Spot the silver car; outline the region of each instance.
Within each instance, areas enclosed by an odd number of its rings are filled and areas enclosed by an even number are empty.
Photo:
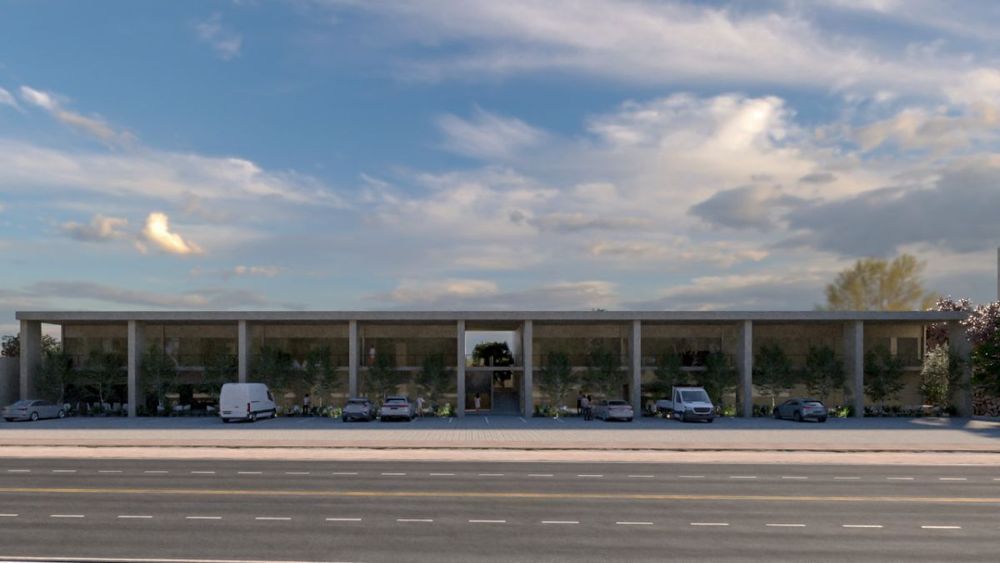
[[[375,415],[375,410],[374,406],[370,400],[366,398],[351,398],[344,407],[342,413],[342,421],[346,422],[354,420],[359,420],[370,421],[374,419]]]
[[[406,396],[390,396],[385,399],[380,409],[379,416],[380,421],[384,421],[390,419],[403,419],[410,422],[415,416],[415,407]]]
[[[17,420],[28,420],[35,421],[46,418],[63,418],[66,414],[62,407],[45,400],[20,400],[4,408],[0,414],[6,421],[11,422]]]
[[[606,421],[611,420],[624,420],[630,422],[634,419],[634,412],[632,407],[628,402],[621,400],[602,400],[596,406],[594,412],[595,417]]]
[[[807,419],[813,419],[819,422],[826,422],[828,415],[827,409],[822,402],[814,399],[796,398],[792,398],[775,407],[773,411],[773,417],[777,419],[791,418],[797,422],[801,422]]]

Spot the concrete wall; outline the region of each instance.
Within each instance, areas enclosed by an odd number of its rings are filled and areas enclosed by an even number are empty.
[[[14,402],[18,399],[19,389],[19,358],[14,358],[0,357],[0,406],[5,406]]]

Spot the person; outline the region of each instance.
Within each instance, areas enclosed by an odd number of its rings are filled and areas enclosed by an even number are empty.
[[[581,395],[580,400],[580,407],[582,410],[584,420],[590,420],[590,407],[588,397]]]
[[[375,346],[371,345],[368,352],[368,366],[371,367],[375,365],[376,353]]]
[[[424,400],[422,396],[418,396],[418,397],[416,401],[416,416],[420,417],[422,414],[423,410]]]
[[[310,408],[311,406],[311,401],[310,394],[306,393],[303,397],[302,412],[304,416],[309,416],[311,412]]]
[[[474,401],[475,411],[479,412],[481,408],[481,397],[479,392],[477,392],[474,397]]]
[[[593,421],[593,398],[589,393],[586,397],[587,402],[586,415],[586,420]]]
[[[582,404],[583,396],[582,391],[578,391],[578,395],[576,400],[576,404],[578,416],[582,416],[583,414],[583,408]]]

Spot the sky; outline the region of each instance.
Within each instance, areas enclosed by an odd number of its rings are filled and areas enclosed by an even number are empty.
[[[267,309],[282,310],[469,309],[804,310],[824,303],[824,285],[861,256],[890,257],[907,251],[925,262],[927,288],[980,302],[996,299],[996,254],[1000,232],[1000,3],[986,1],[856,0],[705,2],[570,0],[254,1],[0,1],[0,334],[15,331],[14,311],[44,309]]]

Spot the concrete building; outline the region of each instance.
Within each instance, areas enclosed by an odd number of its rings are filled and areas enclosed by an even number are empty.
[[[549,400],[534,382],[549,350],[566,351],[575,369],[584,369],[586,351],[599,347],[615,353],[623,379],[622,394],[638,412],[644,407],[643,385],[651,382],[657,364],[665,354],[676,354],[683,359],[683,368],[697,378],[700,357],[711,352],[724,352],[737,368],[738,380],[733,403],[741,416],[751,416],[754,402],[768,402],[752,385],[753,357],[763,344],[778,344],[796,365],[801,365],[810,346],[830,346],[844,362],[848,381],[845,391],[832,397],[830,403],[852,405],[859,417],[865,408],[863,359],[866,352],[882,346],[905,362],[907,384],[898,401],[905,405],[919,404],[919,371],[925,348],[925,329],[931,323],[947,323],[950,334],[963,334],[958,322],[965,317],[962,312],[841,312],[819,311],[790,312],[512,311],[453,311],[179,312],[23,311],[16,314],[21,326],[21,354],[17,387],[22,398],[32,394],[42,358],[41,343],[42,323],[59,325],[65,350],[72,355],[77,366],[83,364],[91,350],[119,353],[125,364],[124,393],[130,417],[143,402],[141,364],[144,352],[154,346],[165,352],[189,378],[198,379],[208,354],[232,357],[238,381],[255,381],[254,355],[264,347],[282,350],[300,365],[310,350],[322,345],[346,380],[343,393],[325,399],[338,401],[365,391],[366,379],[377,354],[388,355],[397,372],[416,374],[429,354],[445,357],[445,366],[454,377],[454,392],[450,394],[460,417],[471,407],[474,393],[481,394],[483,409],[531,414],[535,406]],[[515,364],[501,368],[473,364],[466,352],[467,335],[483,331],[510,333]],[[960,414],[971,415],[971,399],[965,385],[957,398]],[[951,339],[966,357],[970,352],[964,337]]]

